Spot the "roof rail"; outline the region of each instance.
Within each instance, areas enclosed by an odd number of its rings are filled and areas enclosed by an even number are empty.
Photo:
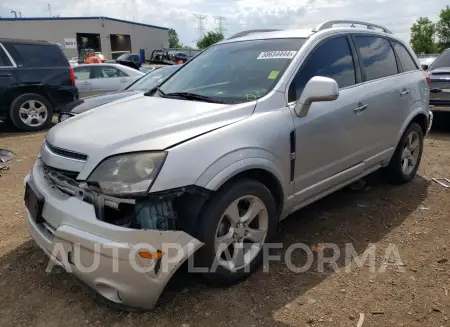
[[[237,33],[228,38],[228,40],[249,35],[260,33],[268,32],[281,31],[277,29],[254,29],[252,30],[248,30]]]
[[[355,24],[359,25],[363,25],[367,26],[367,29],[375,30],[376,28],[380,29],[386,33],[391,34],[393,34],[390,30],[383,26],[366,22],[349,20],[330,20],[332,21],[327,21],[318,25],[314,30],[313,28],[313,32],[317,32],[323,30],[331,28],[335,25],[338,24],[351,24],[353,28],[354,23]]]

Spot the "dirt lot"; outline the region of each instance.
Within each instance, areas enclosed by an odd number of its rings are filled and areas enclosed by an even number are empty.
[[[369,179],[369,188],[363,191],[343,190],[295,214],[280,225],[279,239],[284,245],[281,255],[292,243],[303,242],[317,249],[316,245],[321,242],[336,243],[343,252],[345,243],[352,243],[358,253],[363,253],[369,243],[376,243],[376,272],[370,272],[369,266],[353,267],[349,272],[344,271],[344,260],[337,261],[340,271],[336,272],[329,267],[322,273],[317,272],[317,263],[305,273],[293,273],[282,263],[272,263],[269,273],[259,272],[244,282],[231,288],[219,289],[207,287],[198,276],[179,276],[179,291],[174,298],[148,313],[126,313],[114,311],[93,300],[72,277],[64,273],[45,273],[46,257],[30,240],[24,220],[22,179],[32,166],[45,133],[24,134],[0,132],[0,148],[12,149],[17,155],[9,170],[0,172],[0,326],[181,326],[186,327],[221,326],[357,326],[361,312],[366,316],[363,326],[450,326],[450,196],[450,191],[431,181],[431,177],[450,177],[450,125],[447,121],[440,130],[433,132],[427,140],[419,175],[409,185],[391,187],[376,174]],[[389,266],[384,273],[378,272],[384,261],[383,256],[390,243],[397,245],[404,267]],[[293,255],[295,263],[299,264],[306,259],[298,252]]]

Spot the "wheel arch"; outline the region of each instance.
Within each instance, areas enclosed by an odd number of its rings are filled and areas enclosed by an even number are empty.
[[[413,110],[411,112],[405,120],[397,136],[396,145],[399,142],[402,136],[408,127],[409,126],[414,122],[418,123],[422,130],[424,136],[426,135],[428,127],[428,119],[427,112],[424,107],[422,103],[421,104],[421,105],[417,107]]]
[[[46,98],[52,105],[53,106],[54,105],[50,99],[42,86],[38,84],[35,84],[31,85],[26,85],[16,86],[9,89],[6,94],[7,104],[9,108],[13,102],[17,97],[22,95],[31,93],[32,94],[37,94],[41,96]]]
[[[423,113],[418,113],[411,121],[408,125],[408,127],[411,123],[415,122],[418,123],[422,130],[424,135],[424,137],[427,132],[428,126],[428,120],[427,116]]]
[[[283,175],[275,165],[268,160],[260,158],[260,159],[253,158],[241,160],[230,165],[216,175],[207,183],[206,188],[210,190],[216,191],[223,187],[227,184],[243,178],[250,178],[258,181],[267,187],[274,197],[277,207],[277,213],[281,214],[284,204],[286,191],[285,191]]]

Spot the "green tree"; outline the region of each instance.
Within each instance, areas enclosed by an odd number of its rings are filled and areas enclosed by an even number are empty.
[[[207,48],[212,45],[223,40],[224,40],[224,36],[222,32],[218,31],[208,31],[206,35],[197,42],[197,46],[199,49],[203,49]]]
[[[436,31],[435,24],[429,19],[425,17],[421,17],[411,26],[411,40],[410,42],[413,49],[417,54],[424,53],[433,53],[436,51],[435,36]]]
[[[168,33],[169,41],[169,48],[179,48],[181,47],[179,39],[177,32],[173,29],[169,29]]]
[[[439,42],[438,42],[440,50],[442,51],[448,48],[450,48],[450,8],[447,4],[446,8],[441,11],[439,18],[440,18],[436,25],[436,30]]]

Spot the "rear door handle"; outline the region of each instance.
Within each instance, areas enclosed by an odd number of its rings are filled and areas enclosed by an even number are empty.
[[[403,90],[400,94],[402,97],[410,94],[410,90]]]
[[[84,85],[90,85],[90,82],[86,81],[86,82],[81,83]]]
[[[361,105],[353,110],[355,113],[359,113],[367,109],[369,107],[367,106],[369,105],[365,104],[366,105],[358,104]]]
[[[129,81],[126,79],[121,79],[120,82],[123,83],[125,83]]]
[[[0,74],[0,77],[10,77],[13,75],[10,73],[2,73],[4,74]]]

